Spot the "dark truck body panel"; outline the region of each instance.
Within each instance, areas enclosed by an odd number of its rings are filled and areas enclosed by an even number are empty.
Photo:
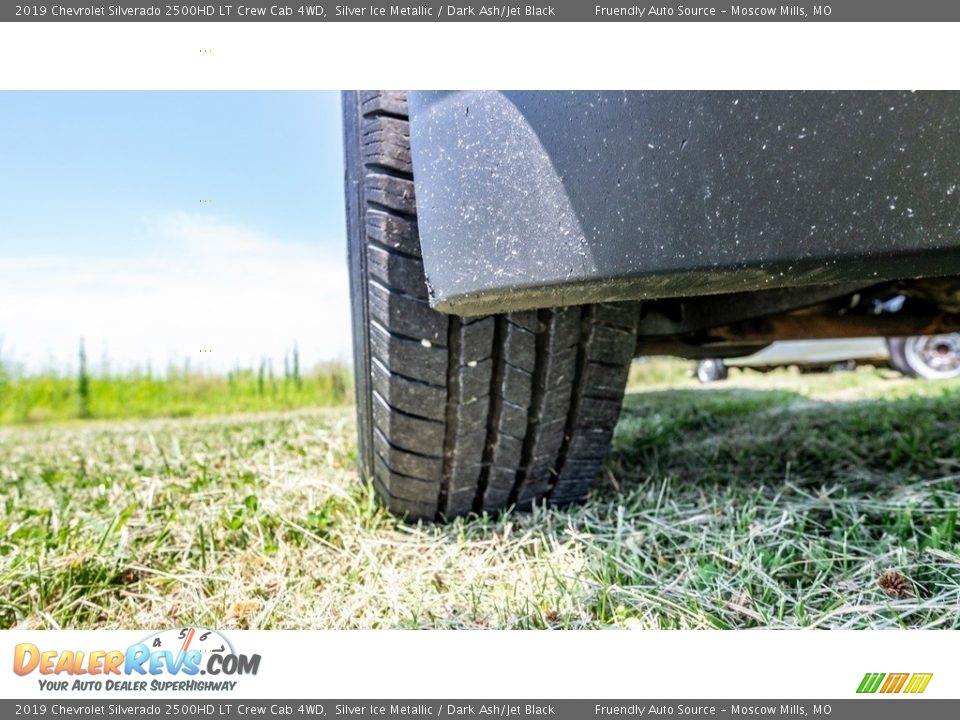
[[[872,284],[885,280],[960,275],[960,93],[883,91],[819,92],[415,92],[410,94],[411,140],[422,252],[433,305],[443,311],[465,315],[602,301],[684,297],[808,286]]]

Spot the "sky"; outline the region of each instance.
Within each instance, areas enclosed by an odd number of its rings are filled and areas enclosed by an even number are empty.
[[[118,370],[137,367],[161,371],[173,364],[220,371],[257,365],[265,357],[277,362],[297,343],[303,368],[325,360],[350,360],[349,298],[346,259],[340,99],[337,93],[236,92],[0,92],[0,361],[33,371],[74,369],[81,337],[91,362]]]

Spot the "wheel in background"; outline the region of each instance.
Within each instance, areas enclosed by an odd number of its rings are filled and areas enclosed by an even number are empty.
[[[890,356],[890,363],[893,368],[908,376],[932,379],[946,379],[960,377],[960,334],[954,333],[925,336],[914,336],[903,338],[888,338],[888,345]]]
[[[718,381],[725,380],[728,376],[728,368],[722,360],[718,359],[703,359],[697,362],[696,371],[696,375],[701,384],[707,384]]]

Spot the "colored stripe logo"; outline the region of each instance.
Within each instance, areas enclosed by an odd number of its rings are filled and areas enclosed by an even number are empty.
[[[856,692],[860,694],[871,694],[875,693],[890,694],[898,693],[917,694],[924,692],[933,676],[933,673],[871,673],[867,672],[864,676]]]

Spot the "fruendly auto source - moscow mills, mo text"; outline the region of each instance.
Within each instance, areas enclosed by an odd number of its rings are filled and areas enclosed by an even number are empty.
[[[636,5],[594,5],[594,13],[596,17],[625,18],[634,18],[641,19],[645,17],[656,18],[722,18],[726,16],[732,18],[776,17],[785,18],[804,18],[814,16],[828,17],[833,13],[830,5],[815,5],[810,7],[799,5],[777,5],[755,6],[732,5],[728,8],[721,8],[710,6],[677,5],[673,6],[657,5],[644,6]]]

